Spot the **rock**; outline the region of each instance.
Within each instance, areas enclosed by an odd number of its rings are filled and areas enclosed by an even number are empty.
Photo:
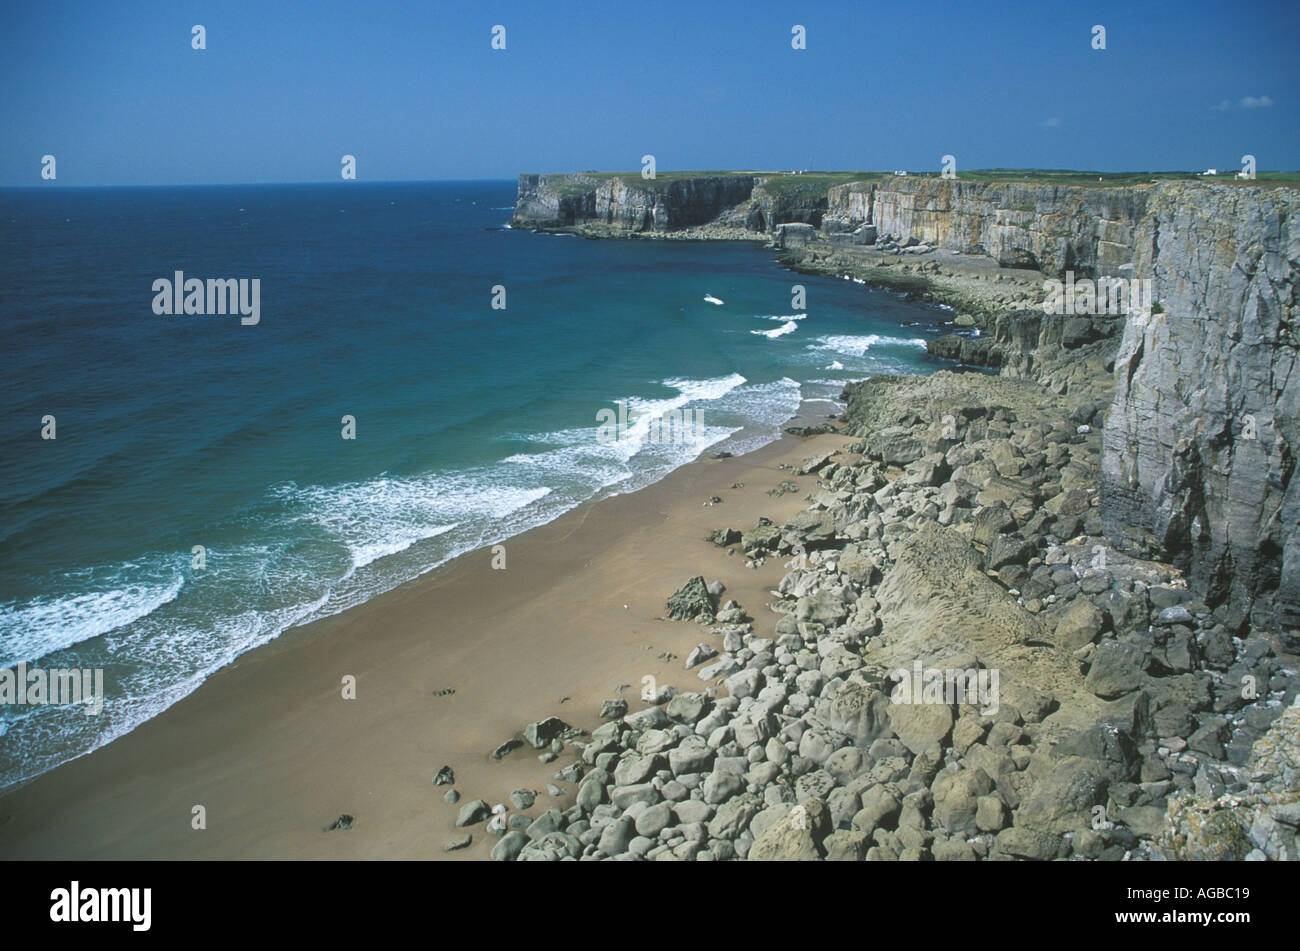
[[[453,788],[447,791],[444,795],[444,800],[450,804],[457,804],[460,798],[458,791]]]
[[[1162,625],[1185,624],[1194,624],[1195,620],[1192,614],[1183,605],[1175,605],[1162,609],[1158,615],[1157,622]]]
[[[600,719],[605,720],[616,720],[621,718],[626,715],[628,708],[627,700],[621,699],[603,701],[600,713]]]
[[[1003,801],[996,795],[986,795],[978,798],[975,819],[975,826],[981,832],[999,832],[1006,824],[1006,811]]]
[[[1093,642],[1102,629],[1105,619],[1101,611],[1090,602],[1083,598],[1078,598],[1072,603],[1056,626],[1056,644],[1064,650],[1073,651]]]
[[[703,786],[703,799],[705,803],[713,805],[721,803],[742,791],[746,785],[742,775],[728,771],[724,772],[716,769],[707,776]]]
[[[524,730],[524,739],[535,749],[542,749],[570,728],[568,724],[556,717],[549,717],[544,720],[528,724]]]
[[[891,702],[889,706],[889,722],[892,730],[912,753],[918,754],[936,743],[945,744],[955,723],[953,708],[947,704],[918,702],[911,703]]]
[[[499,760],[514,750],[523,746],[523,741],[517,738],[510,738],[498,746],[491,754],[493,759]]]
[[[864,860],[867,850],[871,844],[869,836],[865,833],[849,830],[841,830],[833,833],[824,839],[823,844],[826,853],[825,857],[826,861],[844,861],[855,862]]]
[[[738,530],[727,528],[715,530],[709,538],[712,543],[720,547],[727,547],[740,543],[743,535]]]
[[[354,821],[353,817],[348,814],[342,814],[324,829],[326,831],[343,830],[345,831],[350,830]]]
[[[713,762],[714,752],[703,738],[696,736],[689,736],[668,753],[669,767],[675,775],[703,772]]]
[[[1105,699],[1112,699],[1136,690],[1140,684],[1143,655],[1140,649],[1126,642],[1116,641],[1106,641],[1099,645],[1093,655],[1091,668],[1085,682],[1086,688],[1096,695]]]
[[[610,796],[611,803],[620,810],[624,810],[636,802],[655,803],[660,797],[653,784],[647,783],[628,786],[616,786]]]
[[[758,803],[751,797],[741,796],[720,805],[707,827],[708,835],[715,839],[736,840],[741,836],[759,810]]]
[[[1018,827],[1005,829],[995,838],[995,847],[997,851],[1007,855],[1030,860],[1045,861],[1056,857],[1060,844],[1059,837]]]
[[[520,811],[524,811],[530,808],[534,804],[536,797],[536,791],[529,789],[517,789],[510,793],[509,798],[513,806]]]
[[[529,837],[521,831],[509,831],[493,846],[489,857],[494,861],[515,861],[523,850],[529,843]]]
[[[599,805],[603,802],[605,795],[605,784],[595,777],[584,780],[580,785],[575,801],[576,805],[585,813],[589,814]]]
[[[891,703],[887,695],[874,686],[851,678],[836,694],[829,704],[824,715],[827,725],[832,729],[849,737],[856,746],[863,748],[869,747],[873,741],[891,735],[890,718]]]
[[[623,817],[613,821],[603,829],[599,839],[598,850],[609,856],[616,856],[626,852],[635,832],[635,826],[633,820]]]
[[[686,692],[673,697],[664,710],[668,718],[679,723],[692,724],[698,722],[708,705],[708,697],[698,692]]]
[[[885,784],[877,784],[864,791],[861,797],[862,807],[851,821],[852,829],[871,835],[878,828],[891,829],[900,814],[901,804],[900,799]]]
[[[436,774],[433,780],[433,785],[454,785],[454,773],[452,769],[449,765],[444,765]]]
[[[718,651],[708,644],[700,643],[689,653],[685,662],[685,669],[691,669],[709,659],[717,656]]]
[[[650,806],[635,820],[635,827],[638,835],[653,838],[657,837],[661,831],[667,828],[672,824],[674,814],[671,804],[665,802]]]
[[[704,580],[700,575],[692,578],[668,599],[668,618],[674,620],[695,620],[700,619],[712,624],[714,603]]]
[[[1152,839],[1157,837],[1166,829],[1167,819],[1165,810],[1150,806],[1131,806],[1118,811],[1117,819],[1140,837]]]
[[[989,547],[988,552],[987,564],[990,570],[998,570],[1014,564],[1022,565],[1027,563],[1036,553],[1036,548],[1031,542],[1009,535],[999,535]]]
[[[487,803],[479,798],[465,803],[459,811],[455,826],[462,827],[472,825],[485,820],[490,816],[490,809]]]
[[[739,669],[740,665],[736,659],[728,654],[717,661],[701,669],[698,674],[699,678],[706,681],[721,677],[727,676]]]
[[[1068,756],[1052,760],[1051,768],[1034,779],[1016,812],[1015,822],[1018,826],[1057,835],[1091,825],[1094,806],[1105,806],[1113,773],[1097,760],[1074,756]]]
[[[757,838],[747,857],[751,861],[817,861],[824,857],[823,840],[831,833],[829,811],[823,801],[816,799],[810,799],[797,805],[782,807],[785,813],[782,819],[769,825]]]
[[[468,847],[472,842],[472,835],[467,833],[450,840],[444,845],[444,852],[450,852],[462,850]]]
[[[706,822],[712,816],[714,811],[712,807],[698,799],[683,798],[679,801],[675,801],[671,805],[678,822],[683,825],[687,825]]]
[[[615,784],[619,786],[629,786],[639,784],[647,781],[659,767],[661,760],[657,755],[641,755],[637,753],[629,752],[620,759],[614,771],[613,776]]]
[[[531,841],[539,841],[562,828],[564,821],[563,813],[557,808],[552,808],[536,818],[524,832]]]
[[[933,787],[935,805],[933,816],[936,824],[950,834],[970,837],[978,831],[976,817],[980,798],[988,795],[994,788],[993,782],[983,769],[975,768],[940,775]]]
[[[627,716],[624,720],[624,724],[628,729],[638,732],[642,732],[654,729],[661,729],[671,726],[671,722],[663,709],[658,706],[652,706]],[[615,724],[606,724],[611,726]]]
[[[757,527],[742,536],[741,545],[746,554],[760,554],[767,551],[774,551],[779,547],[781,536],[781,529],[772,524],[769,520],[763,519]]]

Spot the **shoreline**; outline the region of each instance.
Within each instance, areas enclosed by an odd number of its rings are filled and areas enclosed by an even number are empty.
[[[454,767],[458,788],[502,802],[514,788],[541,788],[535,812],[572,805],[574,787],[554,799],[543,791],[549,776],[572,760],[572,748],[551,765],[541,765],[526,746],[495,762],[489,753],[530,721],[554,714],[583,729],[594,729],[602,700],[618,698],[618,687],[645,674],[685,686],[698,680],[680,661],[706,633],[695,623],[660,621],[667,597],[695,573],[720,579],[742,604],[761,605],[785,571],[774,559],[754,571],[705,539],[717,527],[751,528],[762,515],[779,523],[804,507],[817,479],[777,467],[840,448],[849,437],[838,434],[798,437],[783,433],[754,451],[724,459],[697,458],[643,489],[594,500],[506,541],[506,569],[492,569],[493,547],[479,548],[348,611],[288,630],[273,641],[242,655],[171,707],[105,746],[73,759],[0,796],[0,854],[7,858],[486,858],[493,838],[477,831],[469,849],[444,854],[443,844],[454,837],[456,811],[430,781],[442,764]],[[345,812],[355,818],[352,830],[324,833],[324,827]],[[793,477],[801,491],[772,498],[766,491]],[[342,699],[342,679],[355,676],[357,700]],[[191,829],[193,806],[206,810],[206,830]],[[822,421],[804,405],[788,424]],[[632,689],[625,694],[635,709],[643,706]]]

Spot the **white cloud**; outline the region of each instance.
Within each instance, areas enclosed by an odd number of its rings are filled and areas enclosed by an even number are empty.
[[[1213,111],[1227,111],[1235,108],[1248,109],[1266,108],[1274,105],[1274,101],[1268,95],[1258,97],[1252,96],[1243,97],[1235,104],[1230,100],[1224,99],[1209,108]]]
[[[1042,128],[1053,128],[1061,126],[1063,123],[1061,118],[1057,117],[1052,117],[1042,121],[1040,124]]]

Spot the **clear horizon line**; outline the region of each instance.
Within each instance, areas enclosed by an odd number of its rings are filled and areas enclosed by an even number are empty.
[[[110,183],[71,185],[56,181],[37,184],[0,184],[0,190],[81,189],[128,189],[169,188],[302,186],[332,184],[348,185],[513,182],[521,175],[541,175],[545,176],[595,174],[612,175],[640,174],[640,169],[621,170],[550,172],[522,172],[509,177],[410,179],[336,179],[277,181],[153,183],[145,184]],[[1181,174],[1201,176],[1202,172],[1189,169],[1146,169],[1112,170],[1055,168],[1018,168],[995,166],[963,170],[968,174],[998,172],[1036,172],[1061,174],[1136,175],[1142,174],[1159,175]],[[889,175],[893,170],[882,169],[809,169],[799,170],[777,169],[676,169],[664,170],[665,174],[710,173],[745,174],[790,174],[796,170],[812,174],[833,174],[850,172]],[[1300,175],[1300,170],[1257,169],[1257,174]],[[941,174],[939,169],[908,169],[909,174],[920,176]],[[1232,170],[1220,172],[1216,177],[1235,177]]]

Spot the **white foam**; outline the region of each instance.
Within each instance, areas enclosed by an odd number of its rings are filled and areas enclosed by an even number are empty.
[[[809,344],[808,349],[832,351],[858,357],[865,356],[873,347],[900,346],[926,348],[926,340],[921,338],[905,338],[874,334],[867,335],[833,335],[817,338],[818,343]]]
[[[415,478],[386,477],[332,486],[281,487],[276,494],[285,501],[290,511],[324,529],[347,548],[353,569],[362,568],[381,558],[404,551],[417,542],[448,533],[463,522],[475,519],[499,519],[547,495],[549,488],[495,484],[467,473],[453,474],[433,473]]]
[[[772,330],[750,330],[751,334],[764,336],[770,339],[776,339],[780,337],[793,332],[798,329],[798,323],[792,320],[787,322],[780,327]]]
[[[721,306],[725,302],[709,294],[706,294],[703,299],[707,302],[716,305]]]
[[[136,565],[125,565],[111,572],[100,590],[86,591],[59,597],[38,597],[24,603],[10,602],[0,605],[0,667],[11,667],[21,662],[32,662],[54,652],[103,635],[135,622],[175,599],[184,585],[184,576],[178,573],[167,580],[149,581],[128,581],[127,576],[139,573]]]

